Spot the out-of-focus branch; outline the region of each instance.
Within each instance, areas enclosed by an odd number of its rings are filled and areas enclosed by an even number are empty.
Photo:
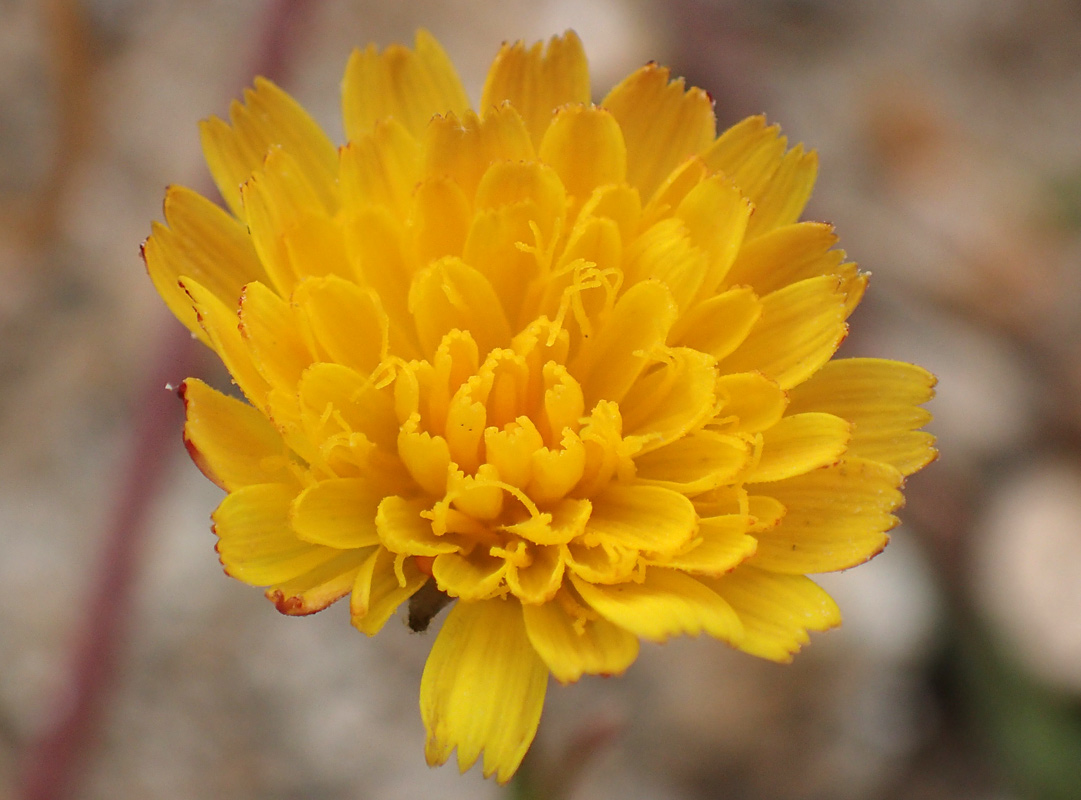
[[[26,800],[59,800],[72,794],[88,747],[98,727],[130,622],[136,578],[141,564],[148,517],[173,454],[178,452],[181,405],[165,387],[189,374],[197,359],[196,345],[186,330],[171,322],[154,352],[146,383],[137,394],[132,428],[134,441],[121,477],[94,581],[73,648],[68,684],[55,700],[54,715],[40,739],[27,751],[20,797]],[[282,79],[294,54],[302,24],[318,0],[271,0],[251,72]],[[81,31],[75,0],[46,0],[46,10],[56,18],[58,42]],[[84,96],[77,83],[86,77],[68,74],[85,70],[80,53],[57,55],[60,79],[66,89],[81,95],[65,113],[77,115]],[[58,192],[62,188],[63,174],[59,174],[56,185],[45,192]],[[45,216],[41,225],[52,224]]]
[[[87,151],[95,126],[95,105],[92,101],[91,82],[95,67],[87,21],[78,0],[41,0],[39,7],[45,40],[44,44],[50,75],[55,89],[54,100],[56,106],[53,155],[44,177],[29,197],[3,198],[3,217],[14,232],[31,246],[47,241],[55,230],[62,198],[77,166]]]

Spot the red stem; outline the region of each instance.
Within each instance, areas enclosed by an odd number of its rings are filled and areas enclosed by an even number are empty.
[[[47,729],[26,753],[21,794],[22,800],[60,800],[71,795],[86,756],[87,748],[99,726],[112,685],[119,654],[126,641],[133,606],[135,585],[147,532],[146,522],[169,464],[179,447],[182,406],[165,387],[191,373],[200,355],[188,331],[170,323],[152,357],[153,369],[139,394],[133,421],[134,441],[113,508],[92,593],[73,646],[69,682],[56,699]],[[318,0],[271,0],[252,72],[281,80],[294,55],[299,31]]]
[[[53,716],[40,739],[28,750],[22,795],[25,800],[58,800],[69,795],[88,743],[97,728],[118,660],[117,656],[126,639],[133,600],[133,589],[142,558],[147,518],[175,445],[182,415],[174,394],[165,389],[167,383],[188,374],[196,355],[189,332],[170,325],[154,353],[155,368],[139,396],[134,421],[134,439],[104,542],[93,588],[73,648],[68,683],[54,700]]]

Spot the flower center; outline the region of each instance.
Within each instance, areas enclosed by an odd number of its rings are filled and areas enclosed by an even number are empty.
[[[568,336],[543,317],[513,339],[509,348],[492,349],[481,363],[478,347],[470,333],[454,329],[445,335],[431,361],[412,362],[402,368],[395,386],[395,401],[401,426],[398,443],[399,456],[417,485],[430,497],[449,498],[456,509],[489,526],[512,525],[548,510],[570,494],[586,497],[612,478],[620,467],[625,474],[632,469],[628,451],[617,459],[614,445],[621,440],[616,404],[603,402],[586,418],[582,387],[565,366]]]
[[[483,359],[471,332],[454,329],[444,335],[431,360],[402,363],[393,388],[399,424],[398,455],[417,488],[417,497],[400,499],[395,508],[409,504],[420,513],[422,533],[391,544],[400,552],[435,557],[432,569],[440,588],[455,596],[487,596],[508,590],[526,601],[540,602],[558,589],[567,560],[586,559],[626,577],[638,563],[638,548],[608,541],[601,530],[587,532],[596,499],[613,480],[633,478],[640,437],[625,436],[618,403],[601,399],[587,414],[583,390],[566,365],[570,336],[545,317],[539,317],[504,348],[491,349]],[[385,529],[391,518],[384,513]]]

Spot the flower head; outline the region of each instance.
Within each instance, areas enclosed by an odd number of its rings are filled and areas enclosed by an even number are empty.
[[[549,673],[565,684],[586,674],[619,675],[636,659],[640,641],[706,633],[760,657],[786,662],[816,632],[839,624],[837,606],[806,574],[843,569],[870,559],[885,546],[904,478],[934,458],[931,436],[919,431],[935,379],[917,366],[876,359],[831,360],[867,282],[824,224],[797,221],[812,189],[817,159],[756,116],[717,135],[711,99],[652,63],[636,71],[593,106],[585,55],[573,32],[532,47],[505,45],[496,57],[475,112],[442,48],[423,31],[414,46],[354,51],[342,84],[346,145],[337,149],[296,102],[268,80],[258,80],[224,120],[203,123],[203,150],[230,214],[185,188],[167,190],[164,225],[155,224],[144,253],[154,283],[176,316],[220,356],[248,402],[226,396],[193,378],[185,382],[185,441],[196,464],[229,494],[212,516],[225,572],[258,587],[286,614],[310,614],[349,594],[353,624],[372,635],[411,597],[414,625],[421,628],[447,597],[455,601],[432,647],[420,689],[429,763],[443,763],[456,747],[463,771],[483,755],[484,773],[511,777],[536,733]]]

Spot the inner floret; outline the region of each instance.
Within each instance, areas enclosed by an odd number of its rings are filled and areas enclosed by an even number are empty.
[[[624,439],[618,405],[609,401],[599,401],[587,415],[582,388],[565,366],[568,336],[542,317],[512,340],[511,347],[492,350],[482,359],[471,333],[455,329],[444,335],[431,361],[414,361],[402,366],[395,383],[395,404],[400,426],[397,452],[419,490],[415,498],[390,498],[380,510],[386,542],[394,551],[435,559],[431,570],[442,588],[461,594],[464,582],[486,597],[505,587],[526,601],[539,602],[557,591],[573,543],[586,548],[604,547],[604,522],[596,518],[586,533],[593,509],[590,499],[615,478],[630,480],[634,474],[633,457],[642,446],[634,437]],[[409,506],[415,515],[403,540],[400,516]],[[618,559],[633,567],[629,551]]]

